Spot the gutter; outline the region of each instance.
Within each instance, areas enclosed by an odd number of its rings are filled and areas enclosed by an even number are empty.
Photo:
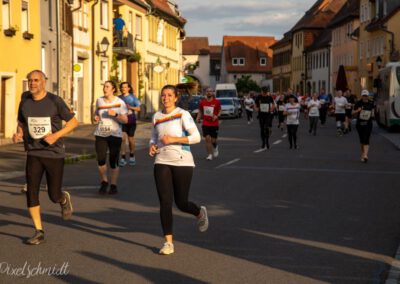
[[[95,43],[95,6],[98,4],[99,0],[95,0],[91,8],[92,12],[91,17],[92,22],[91,27],[91,39],[92,51],[91,49],[92,57],[92,79],[91,98],[91,118],[92,124],[94,121],[95,101],[95,79],[94,81],[95,73],[95,55],[96,57],[95,48],[96,48]]]

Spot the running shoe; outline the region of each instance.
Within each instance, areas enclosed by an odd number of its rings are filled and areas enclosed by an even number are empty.
[[[126,166],[127,164],[126,160],[123,158],[122,157],[119,161],[119,166],[122,167]]]
[[[99,194],[103,194],[103,195],[107,193],[108,183],[108,182],[103,181],[102,180],[101,185],[99,189]]]
[[[219,155],[218,145],[215,149],[214,147],[213,156],[215,158],[217,158]]]
[[[174,253],[174,247],[173,243],[165,242],[162,248],[160,249],[159,254],[162,255],[169,255]]]
[[[71,218],[73,211],[72,203],[71,202],[71,198],[69,193],[65,191],[63,191],[64,201],[65,201],[64,203],[60,203],[61,207],[62,215],[63,220],[68,220]]]
[[[42,230],[36,230],[34,236],[25,241],[25,244],[32,245],[38,245],[44,242],[45,242],[45,238],[44,231]]]
[[[200,218],[198,218],[198,228],[200,232],[206,232],[208,228],[209,224],[208,216],[207,211],[205,206],[201,206],[200,209]]]
[[[136,161],[134,156],[132,157],[130,157],[129,160],[129,165],[131,166],[135,166],[136,165]]]
[[[209,154],[206,158],[206,160],[211,161],[213,159],[213,155],[211,154]]]
[[[111,184],[110,189],[108,193],[111,195],[117,194],[118,193],[117,186],[113,184]]]

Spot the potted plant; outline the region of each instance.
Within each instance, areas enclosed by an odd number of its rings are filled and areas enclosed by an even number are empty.
[[[15,27],[11,27],[11,25],[9,28],[4,30],[5,37],[6,36],[11,37],[15,35],[17,30]]]
[[[35,36],[33,34],[28,32],[29,31],[25,31],[23,34],[23,38],[29,40],[30,40]]]
[[[139,52],[136,52],[136,53],[128,57],[127,60],[132,63],[133,62],[139,62],[141,60],[141,56]]]

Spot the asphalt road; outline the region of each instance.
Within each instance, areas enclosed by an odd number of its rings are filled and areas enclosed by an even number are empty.
[[[399,201],[400,152],[381,135],[373,135],[369,163],[363,165],[359,160],[359,147],[357,135],[353,132],[343,137],[336,137],[333,119],[326,128],[320,128],[316,137],[308,135],[305,120],[299,128],[299,150],[290,150],[284,133],[274,127],[270,151],[254,153],[260,146],[258,124],[248,126],[244,119],[223,121],[220,132],[220,158],[206,162],[203,142],[193,147],[196,164],[191,190],[190,199],[199,204],[207,206],[210,217],[210,230],[202,234],[197,231],[195,219],[178,211],[174,212],[175,254],[161,257],[156,253],[163,242],[158,210],[158,201],[152,174],[153,162],[144,149],[137,152],[137,167],[122,167],[119,186],[120,194],[116,196],[98,196],[97,189],[99,181],[95,160],[89,160],[66,166],[64,184],[71,194],[75,211],[72,220],[66,222],[61,219],[59,206],[50,202],[45,191],[41,191],[42,216],[48,242],[39,246],[26,246],[22,242],[34,232],[25,207],[25,197],[18,192],[24,180],[21,176],[0,180],[0,283],[259,283],[384,283],[391,264],[399,265],[393,258],[400,242]],[[64,268],[62,275],[34,275],[39,264],[41,268]],[[21,171],[20,165],[9,165],[15,171]],[[28,279],[29,271],[34,274]]]

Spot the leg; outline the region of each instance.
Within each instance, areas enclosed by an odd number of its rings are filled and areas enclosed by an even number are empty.
[[[107,171],[106,160],[106,156],[108,147],[107,138],[96,136],[95,144],[96,156],[97,154],[98,168],[99,172],[101,181],[102,182],[108,183]]]
[[[294,148],[297,149],[297,135],[298,125],[293,125],[293,138]]]
[[[197,205],[193,203],[188,201],[190,186],[193,173],[193,167],[171,167],[172,176],[173,182],[174,194],[175,202],[179,210],[183,211],[183,212],[191,214],[197,217],[200,213],[200,209]]]
[[[290,150],[293,146],[293,125],[287,125],[288,138],[290,146]]]
[[[266,122],[265,118],[260,116],[259,118],[260,130],[260,134],[262,142],[262,144],[261,148],[264,148],[266,145],[266,131],[265,133]]]
[[[46,172],[46,176],[48,189],[48,193],[49,197],[53,203],[60,203],[65,200],[62,191],[62,185],[64,169],[64,158],[56,159],[50,159],[46,158],[48,159],[44,159],[44,163]]]
[[[122,139],[118,137],[110,136],[108,138],[109,160],[110,168],[111,168],[110,172],[111,186],[110,191],[109,193],[113,194],[117,193],[117,183],[119,175],[119,172],[118,159],[120,151]]]
[[[40,185],[43,174],[45,169],[40,160],[40,158],[27,155],[26,170],[27,192],[26,194],[27,200],[27,207],[33,222],[36,230],[43,230],[42,225],[40,211],[39,197]]]

